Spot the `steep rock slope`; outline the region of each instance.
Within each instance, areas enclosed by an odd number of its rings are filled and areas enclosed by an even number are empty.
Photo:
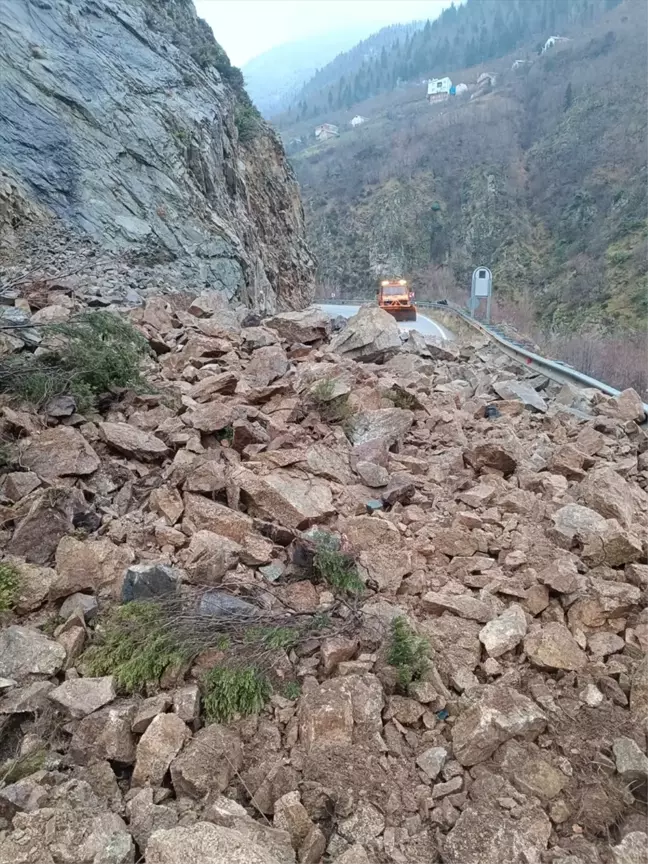
[[[303,306],[312,292],[312,259],[304,240],[303,215],[297,186],[277,136],[257,117],[242,86],[242,80],[188,0],[160,3],[155,0],[65,0],[18,0],[0,6],[0,167],[22,183],[33,197],[73,229],[82,230],[110,250],[138,255],[151,263],[190,262],[194,280],[262,310]]]

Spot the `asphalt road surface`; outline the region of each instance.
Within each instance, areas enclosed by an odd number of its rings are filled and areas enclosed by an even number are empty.
[[[416,322],[406,321],[398,322],[400,329],[405,330],[416,330],[423,334],[432,335],[445,340],[448,340],[452,338],[451,334],[443,327],[434,321],[427,317],[423,316],[419,309]],[[336,317],[340,315],[348,318],[356,314],[360,307],[349,305],[339,305],[317,304],[332,317]]]

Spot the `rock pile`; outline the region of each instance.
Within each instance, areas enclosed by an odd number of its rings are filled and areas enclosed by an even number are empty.
[[[0,574],[18,573],[15,597],[0,633],[0,721],[4,766],[0,774],[0,864],[48,861],[224,864],[410,862],[485,864],[520,861],[577,864],[645,861],[648,616],[647,612],[648,442],[636,393],[614,400],[597,393],[576,401],[547,380],[526,374],[493,348],[456,345],[434,351],[419,335],[398,342],[379,328],[376,311],[363,311],[331,342],[331,323],[317,310],[283,314],[242,328],[237,317],[205,297],[154,297],[130,316],[154,349],[149,393],[117,392],[93,414],[40,415],[3,400],[0,433],[11,455],[0,484]],[[205,719],[204,671],[218,661],[218,648],[164,671],[140,692],[127,693],[112,674],[88,675],[86,648],[101,642],[104,615],[118,603],[178,594],[201,585],[205,615],[260,615],[268,610],[334,617],[346,630],[271,651],[274,692],[259,713],[218,723]],[[318,580],[312,567],[323,531],[333,551],[363,585],[336,606],[339,583]],[[390,646],[396,620],[407,623],[413,645],[426,644],[427,658],[406,681]],[[61,299],[54,291],[41,315]]]

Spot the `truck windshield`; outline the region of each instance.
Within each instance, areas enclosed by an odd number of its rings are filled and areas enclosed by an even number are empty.
[[[407,294],[407,286],[394,285],[392,286],[382,286],[382,294],[385,296],[397,296]]]

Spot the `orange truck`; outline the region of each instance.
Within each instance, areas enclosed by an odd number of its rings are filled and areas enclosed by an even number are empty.
[[[381,282],[377,297],[379,306],[386,311],[394,316],[396,320],[403,321],[416,321],[417,315],[416,307],[414,304],[414,292],[410,290],[407,281],[402,280],[384,280]]]

